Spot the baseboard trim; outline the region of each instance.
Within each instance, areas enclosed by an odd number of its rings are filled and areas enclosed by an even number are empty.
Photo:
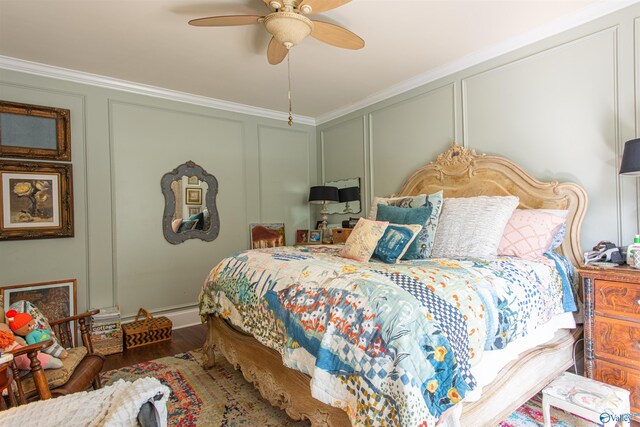
[[[196,325],[201,324],[201,320],[198,307],[197,306],[171,311],[155,312],[153,316],[159,316],[161,315],[167,317],[172,323],[172,329],[174,330]],[[135,316],[122,317],[122,322],[125,323],[135,320]]]

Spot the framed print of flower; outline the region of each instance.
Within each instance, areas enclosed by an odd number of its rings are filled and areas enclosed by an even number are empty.
[[[69,237],[74,236],[73,215],[72,168],[71,164],[36,163],[26,162],[4,161],[0,160],[0,241],[8,240]]]

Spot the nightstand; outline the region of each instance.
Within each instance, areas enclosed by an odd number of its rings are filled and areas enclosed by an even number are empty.
[[[579,270],[583,286],[585,310],[585,376],[606,383],[620,387],[630,391],[631,413],[640,414],[640,270],[627,267],[604,268],[584,267]],[[640,415],[636,415],[633,419],[640,422]]]

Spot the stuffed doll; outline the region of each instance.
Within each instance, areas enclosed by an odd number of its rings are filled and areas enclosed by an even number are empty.
[[[4,323],[0,323],[0,350],[2,353],[9,352],[13,350],[17,350],[25,346],[26,342],[19,336],[15,336],[9,326]],[[61,368],[63,365],[62,361],[58,358],[39,351],[37,357],[43,369],[54,369]],[[30,370],[30,366],[31,362],[27,355],[22,355],[15,358],[16,367],[20,370],[26,371]]]
[[[47,330],[39,329],[35,327],[35,321],[31,315],[27,313],[22,313],[15,310],[9,310],[6,314],[6,318],[11,329],[16,335],[24,337],[26,341],[29,345],[45,341],[51,338],[51,331]],[[43,349],[42,351],[60,359],[66,358],[68,354],[67,351],[54,341],[51,345]]]

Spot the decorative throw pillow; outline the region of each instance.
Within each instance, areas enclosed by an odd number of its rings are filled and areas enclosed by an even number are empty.
[[[194,220],[186,219],[188,220],[183,220],[179,228],[178,229],[178,233],[187,231],[192,230],[196,227],[197,222],[198,224],[198,219]]]
[[[443,191],[439,191],[428,195],[421,195],[408,197],[388,198],[374,198],[374,202],[379,201],[388,206],[394,206],[406,208],[431,207],[431,215],[425,224],[423,224],[423,228],[414,242],[414,247],[410,249],[403,259],[425,259],[430,257],[443,202]],[[371,211],[375,216],[369,219],[376,219],[377,213],[377,205],[372,205]],[[417,248],[417,254],[414,249]]]
[[[427,207],[413,208],[409,209],[405,208],[390,206],[379,204],[377,211],[377,221],[387,221],[392,224],[415,225],[420,225],[422,233],[422,228],[430,218],[432,210],[431,206]],[[419,255],[419,239],[415,239],[410,245],[403,258],[408,260],[417,259]]]
[[[428,195],[424,206],[432,206],[431,214],[426,224],[424,225],[415,242],[419,252],[418,251],[417,259],[425,259],[430,257],[431,255],[443,203],[443,190],[429,195]],[[406,255],[404,259],[408,259]]]
[[[15,310],[21,313],[27,313],[33,318],[37,329],[47,330],[51,332],[51,336],[53,343],[49,346],[41,351],[57,358],[66,358],[66,350],[60,345],[60,341],[56,336],[47,319],[38,307],[29,301],[23,300],[19,300],[10,305],[9,310]]]
[[[468,198],[445,198],[439,221],[431,256],[435,258],[458,257],[467,257],[488,258],[495,257],[506,225],[519,203],[519,198],[512,196],[481,196]]]
[[[407,196],[387,198],[375,197],[373,201],[369,212],[368,219],[375,220],[377,217],[377,211],[378,205],[394,206],[404,208],[416,208],[425,206],[427,199],[427,195],[422,194],[415,196]]]
[[[544,258],[543,254],[547,251],[551,244],[554,236],[561,227],[565,220],[559,216],[539,210],[525,209],[517,209],[513,213],[506,226],[498,248],[498,254],[534,260],[540,260]]]
[[[363,218],[360,218],[347,240],[344,247],[340,253],[340,256],[362,262],[368,262],[374,251],[378,242],[383,235],[389,223],[382,221],[374,221]]]
[[[200,213],[192,215],[187,219],[189,220],[193,220],[197,221],[193,229],[200,230],[202,230],[204,225],[204,216],[205,218],[204,212],[200,212]]]
[[[568,210],[544,209],[540,209],[540,211],[552,214],[560,217],[564,219],[564,221],[554,236],[550,245],[547,251],[552,251],[560,247],[564,240],[566,233],[566,219],[568,215]]]
[[[395,264],[403,256],[422,228],[420,224],[411,225],[389,224],[380,240],[379,240],[374,252],[374,256],[386,263]]]

